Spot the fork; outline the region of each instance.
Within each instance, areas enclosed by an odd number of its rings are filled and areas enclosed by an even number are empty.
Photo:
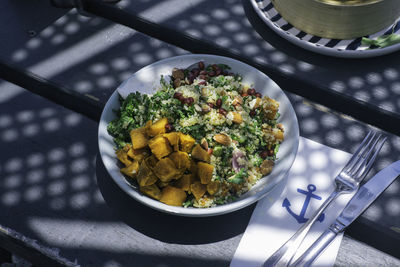
[[[333,200],[339,195],[343,193],[349,193],[358,189],[360,183],[366,176],[373,164],[386,139],[382,134],[378,134],[375,132],[369,131],[367,135],[357,149],[346,165],[335,179],[335,189],[331,194],[314,214],[292,237],[269,258],[265,261],[263,266],[266,267],[274,266],[285,267],[289,265],[298,248],[307,234],[311,227]]]

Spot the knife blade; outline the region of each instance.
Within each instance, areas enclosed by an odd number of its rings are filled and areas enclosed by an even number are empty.
[[[370,206],[375,199],[400,175],[400,160],[388,166],[379,172],[361,187],[348,203],[342,212],[331,226],[314,242],[312,246],[299,257],[291,266],[310,266],[311,264],[328,245],[333,241],[337,234],[341,232],[355,220],[359,216],[363,213],[366,208]]]

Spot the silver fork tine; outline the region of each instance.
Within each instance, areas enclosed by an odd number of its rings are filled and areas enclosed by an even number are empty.
[[[353,167],[357,163],[360,158],[361,154],[363,153],[365,149],[369,144],[369,143],[373,138],[375,135],[376,134],[371,132],[373,131],[369,131],[367,135],[354,153],[350,160],[349,161],[344,167],[343,170],[347,171]]]
[[[363,180],[370,170],[376,158],[380,151],[387,139],[386,137],[383,137],[383,139],[381,135],[379,137],[379,144],[378,142],[374,143],[376,144],[376,148],[375,152],[372,156],[370,160],[365,164],[363,168],[359,170],[359,171],[356,175],[358,180],[361,181]]]
[[[374,133],[374,134],[367,144],[364,148],[363,152],[361,154],[358,158],[356,164],[351,168],[352,169],[347,171],[349,175],[354,176],[365,164],[368,160],[369,155],[371,154],[375,147],[381,136],[379,134],[375,140],[376,133]],[[372,146],[371,144],[372,142]]]

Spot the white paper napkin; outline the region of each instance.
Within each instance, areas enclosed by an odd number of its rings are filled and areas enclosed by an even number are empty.
[[[301,137],[297,157],[286,179],[286,183],[282,183],[276,187],[270,195],[259,201],[253,213],[249,223],[231,262],[231,267],[241,267],[262,266],[265,260],[286,242],[302,225],[301,220],[309,218],[330,194],[334,189],[334,179],[349,159],[351,155],[347,153],[331,148]],[[339,215],[353,194],[342,194],[327,208],[322,222],[317,221],[311,229],[295,257],[299,257]],[[342,236],[340,234],[312,265],[322,267],[333,266],[338,252]],[[307,196],[313,194],[309,201],[309,205],[305,204]]]

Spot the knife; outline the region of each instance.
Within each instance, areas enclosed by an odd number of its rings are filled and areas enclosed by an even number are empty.
[[[388,166],[379,172],[359,189],[349,202],[336,220],[313,244],[306,252],[304,252],[290,267],[310,266],[312,263],[327,246],[333,241],[335,237],[354,221],[358,216],[362,214],[367,207],[400,175],[400,160]]]

